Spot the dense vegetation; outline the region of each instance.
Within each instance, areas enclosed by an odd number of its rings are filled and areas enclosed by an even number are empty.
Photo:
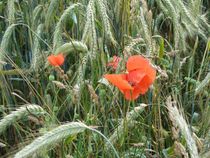
[[[121,157],[126,158],[135,157],[189,157],[194,158],[201,157],[206,158],[210,157],[210,46],[210,35],[209,12],[210,4],[209,0],[50,0],[0,0],[0,7],[0,153],[0,158],[13,157],[19,158],[26,157],[55,158],[60,157],[73,158],[94,157]],[[125,72],[126,62],[129,57],[137,54],[141,55],[150,60],[157,73],[155,81],[146,94],[133,101],[126,100],[119,90],[103,78],[104,74]],[[60,67],[51,66],[47,59],[48,55],[63,53],[65,57],[65,64]],[[116,71],[107,65],[115,54],[122,59]]]

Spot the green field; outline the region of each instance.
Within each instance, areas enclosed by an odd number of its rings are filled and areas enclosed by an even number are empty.
[[[204,0],[0,0],[0,158],[153,158],[210,158],[210,0]]]

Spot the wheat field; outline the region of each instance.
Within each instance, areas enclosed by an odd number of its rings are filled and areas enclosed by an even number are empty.
[[[206,0],[0,0],[0,158],[116,158],[210,158],[210,2]],[[134,58],[136,62],[129,62]]]

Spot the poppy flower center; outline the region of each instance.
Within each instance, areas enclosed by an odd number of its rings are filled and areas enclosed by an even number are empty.
[[[137,83],[136,82],[128,81],[128,82],[132,87],[137,85]]]

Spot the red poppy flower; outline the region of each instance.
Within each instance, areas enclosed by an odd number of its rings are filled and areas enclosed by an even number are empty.
[[[114,85],[124,94],[126,99],[129,100],[133,100],[137,99],[140,94],[145,94],[149,88],[152,83],[154,82],[156,75],[156,71],[150,64],[148,60],[143,57],[139,55],[134,55],[129,58],[126,65],[128,73],[124,74],[108,74],[104,75],[105,78]]]
[[[121,58],[117,56],[113,56],[113,60],[108,63],[107,66],[111,67],[115,70],[116,70],[118,66],[121,59]]]
[[[53,55],[53,54],[49,56],[48,55],[48,59],[47,57],[49,63],[53,66],[59,66],[63,65],[65,59],[63,54],[61,53],[57,55]]]

